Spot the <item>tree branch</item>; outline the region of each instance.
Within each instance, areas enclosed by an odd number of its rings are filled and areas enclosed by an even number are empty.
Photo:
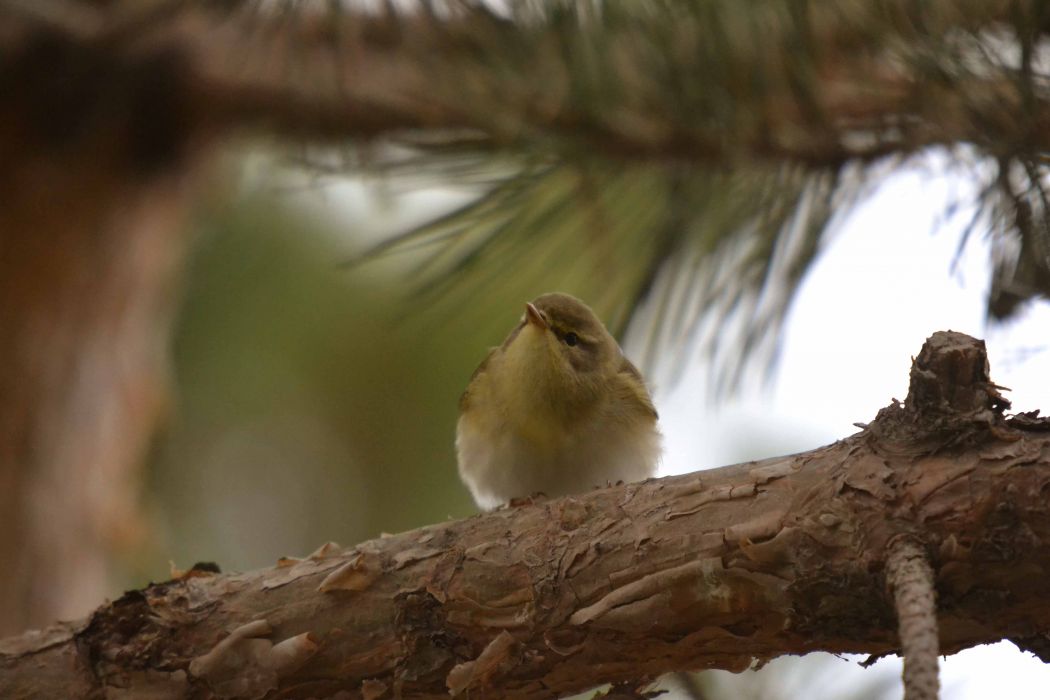
[[[1004,148],[1039,151],[1050,148],[1050,108],[1031,74],[1010,65],[983,44],[988,34],[1010,36],[1010,21],[1025,22],[1025,31],[1037,37],[1045,30],[1037,14],[1006,2],[882,3],[843,10],[817,4],[798,14],[786,2],[768,1],[747,9],[734,3],[704,4],[705,10],[658,14],[608,8],[599,20],[549,11],[511,19],[495,16],[482,4],[460,3],[442,16],[420,12],[397,15],[305,5],[292,12],[258,12],[243,2],[224,3],[222,14],[205,2],[173,4],[182,9],[128,16],[89,10],[81,3],[50,2],[45,13],[8,0],[0,6],[15,28],[0,33],[0,56],[17,56],[17,47],[43,31],[73,43],[116,54],[131,64],[155,60],[157,53],[177,53],[185,62],[170,87],[191,105],[194,128],[204,133],[252,126],[304,140],[363,140],[422,132],[444,132],[443,143],[470,149],[575,150],[592,148],[611,156],[727,163],[742,159],[802,162],[822,167],[939,145],[974,143],[998,153]]]
[[[706,668],[745,669],[755,661],[818,650],[883,655],[900,651],[893,601],[886,587],[904,593],[892,552],[916,556],[891,544],[903,538],[930,553],[938,600],[937,620],[942,653],[1007,638],[1036,651],[1050,624],[1050,526],[1045,495],[1050,486],[1050,424],[1032,413],[1004,419],[1005,402],[988,379],[982,342],[958,334],[937,333],[916,360],[909,405],[892,404],[862,433],[806,453],[636,484],[616,485],[584,495],[508,509],[367,542],[349,549],[327,545],[304,560],[285,559],[269,569],[225,576],[198,571],[127,594],[82,621],[0,642],[0,697],[80,697],[113,696],[258,698],[279,689],[282,698],[323,696],[433,698],[469,693],[470,698],[552,698],[605,682],[635,680],[675,670]],[[907,615],[899,605],[903,646],[908,649]]]

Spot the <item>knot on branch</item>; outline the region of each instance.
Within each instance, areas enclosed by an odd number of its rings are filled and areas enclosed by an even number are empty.
[[[999,392],[1000,387],[990,381],[988,360],[984,341],[954,331],[939,331],[930,336],[913,362],[910,374],[910,384],[906,404],[907,410],[921,417],[976,415],[989,412],[999,417],[1011,404]]]
[[[992,437],[999,439],[1012,439],[1003,414],[1011,404],[1000,392],[1001,388],[990,380],[987,353],[984,341],[954,331],[938,331],[929,337],[912,363],[908,396],[903,405],[896,401],[892,405],[882,409],[870,427],[880,438],[904,442],[925,443],[932,441],[942,447],[963,442],[979,442]]]

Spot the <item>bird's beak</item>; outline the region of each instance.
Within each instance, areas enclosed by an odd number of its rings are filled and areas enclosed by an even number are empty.
[[[548,329],[549,325],[539,310],[531,303],[526,303],[525,314],[526,322],[533,325],[542,330]]]

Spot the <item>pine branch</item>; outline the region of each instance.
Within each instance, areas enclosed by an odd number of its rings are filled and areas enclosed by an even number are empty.
[[[1035,42],[1047,28],[1038,3],[979,2],[883,3],[842,8],[818,3],[796,12],[794,3],[772,0],[743,8],[733,2],[684,4],[676,11],[609,4],[599,16],[579,17],[571,4],[532,5],[528,17],[497,17],[482,4],[459,3],[442,15],[415,12],[377,14],[334,4],[325,12],[316,4],[293,4],[289,11],[258,11],[249,2],[168,2],[171,11],[129,15],[89,11],[83,3],[43,2],[48,11],[30,11],[31,4],[6,0],[0,9],[20,29],[3,33],[8,53],[22,37],[44,27],[73,41],[93,43],[142,61],[159,49],[178,51],[186,60],[182,86],[191,94],[196,124],[224,128],[258,125],[296,139],[360,139],[439,129],[471,137],[460,143],[472,149],[518,148],[595,149],[609,156],[730,163],[738,159],[792,161],[821,167],[909,152],[925,146],[972,143],[993,148],[1045,149],[1050,142],[1050,111],[1036,74],[985,50],[984,34],[1010,35],[1014,22]]]
[[[739,670],[776,656],[816,651],[886,655],[911,645],[907,608],[896,614],[887,583],[902,587],[891,560],[902,537],[930,553],[938,600],[936,612],[942,654],[1006,638],[1039,652],[1035,632],[1050,629],[1050,527],[1044,495],[1050,483],[1050,424],[1031,413],[1004,419],[1005,402],[988,378],[983,343],[959,334],[939,333],[930,340],[914,367],[910,404],[891,404],[862,433],[807,453],[637,484],[612,486],[581,496],[516,507],[367,542],[348,550],[328,545],[304,560],[283,560],[274,568],[227,576],[198,571],[127,594],[84,621],[0,642],[0,696],[11,697],[143,696],[257,698],[278,689],[282,697],[391,697],[552,698],[606,682],[631,682],[674,670],[717,668]]]
[[[998,177],[976,204],[990,216],[995,263],[989,314],[1008,318],[1024,301],[1050,292],[1050,228],[1045,196],[1043,155],[1050,146],[1048,77],[1036,60],[1050,24],[1049,10],[1041,2],[894,2],[837,4],[788,2],[604,3],[601,12],[583,12],[576,3],[519,3],[504,16],[470,1],[376,13],[332,3],[261,4],[250,2],[175,2],[110,4],[108,12],[80,2],[0,0],[0,78],[31,56],[42,76],[11,71],[20,85],[84,86],[84,66],[105,66],[89,94],[105,99],[109,86],[129,82],[144,91],[128,139],[149,135],[146,158],[156,160],[250,129],[305,148],[302,161],[315,168],[331,168],[336,146],[344,146],[343,172],[380,166],[394,172],[485,180],[490,194],[516,178],[530,182],[535,172],[591,172],[593,200],[601,204],[603,182],[627,181],[613,201],[638,202],[645,216],[603,215],[596,222],[570,219],[591,204],[564,187],[541,230],[558,245],[587,227],[599,256],[615,260],[617,275],[602,259],[603,300],[594,300],[617,330],[650,294],[661,304],[684,287],[693,314],[659,307],[656,316],[678,315],[674,327],[654,329],[678,348],[698,346],[725,359],[714,363],[725,388],[737,385],[746,359],[774,357],[776,330],[832,216],[848,206],[867,173],[841,187],[842,174],[877,159],[897,163],[922,148],[960,146],[1000,164]],[[537,228],[505,225],[517,200],[500,199],[441,222],[443,246],[433,246],[441,275],[423,283],[473,299],[493,291],[462,274],[472,267],[502,268],[509,262],[489,252],[533,245]],[[740,311],[739,334],[717,349],[696,341],[704,322],[724,328],[727,314]],[[72,97],[32,96],[44,103],[28,111],[93,114]],[[65,120],[31,120],[47,141],[63,142],[78,132]],[[621,264],[615,254],[629,247],[639,251],[630,264]],[[795,232],[794,256],[775,261],[774,251],[789,250]],[[98,118],[113,122],[107,104]],[[73,64],[68,77],[54,66]],[[790,196],[775,191],[780,179]],[[482,207],[491,217],[477,224]]]
[[[798,16],[783,2],[766,2],[760,10],[709,3],[647,21],[651,14],[609,9],[598,23],[552,11],[526,22],[498,18],[475,6],[442,20],[417,14],[375,16],[343,10],[329,15],[297,14],[294,21],[258,16],[214,27],[188,21],[179,43],[190,47],[197,70],[193,83],[210,118],[230,127],[256,123],[293,137],[364,139],[424,130],[473,134],[465,143],[469,147],[594,151],[613,157],[680,160],[725,164],[740,160],[794,161],[814,167],[836,167],[849,160],[906,154],[931,145],[977,144],[998,153],[1003,147],[1044,150],[1050,142],[1050,111],[1036,75],[982,52],[981,32],[1010,34],[1006,3],[974,3],[965,7],[900,5],[882,13],[854,8],[853,14],[814,7]],[[1017,19],[1042,30],[1034,9]],[[740,42],[726,46],[726,36],[735,34]]]

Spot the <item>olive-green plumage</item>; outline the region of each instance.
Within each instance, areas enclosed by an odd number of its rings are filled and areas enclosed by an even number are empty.
[[[609,482],[639,480],[653,475],[661,451],[657,415],[639,371],[623,356],[618,345],[589,307],[567,294],[553,293],[541,296],[526,306],[525,314],[500,347],[494,348],[474,373],[461,399],[456,443],[460,475],[480,507],[488,509],[515,498],[542,493],[550,497],[583,492]]]

